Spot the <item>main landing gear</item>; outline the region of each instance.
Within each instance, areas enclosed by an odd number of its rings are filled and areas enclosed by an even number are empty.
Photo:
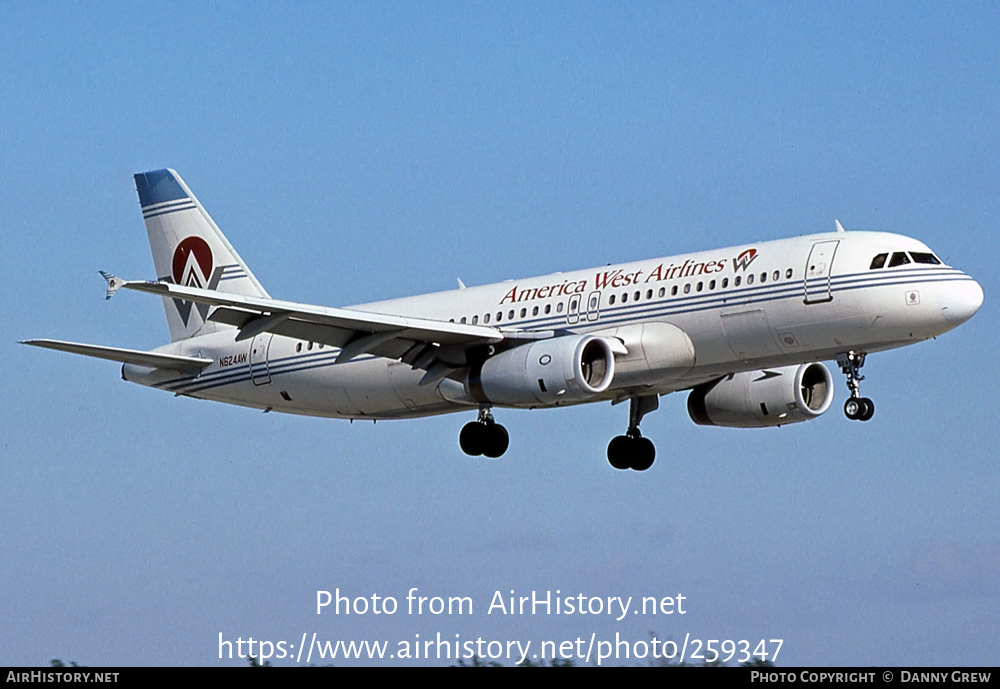
[[[869,421],[874,414],[875,408],[872,399],[860,397],[860,382],[865,379],[859,372],[865,361],[865,353],[848,352],[837,355],[836,360],[842,371],[847,377],[847,384],[851,392],[851,396],[844,405],[844,412],[846,417],[851,420]]]
[[[495,422],[489,406],[484,405],[480,407],[478,420],[465,424],[460,434],[460,446],[467,455],[474,456],[482,455],[491,458],[498,458],[505,453],[509,445],[509,435],[505,427]]]
[[[655,458],[655,447],[650,440],[641,436],[639,425],[644,415],[658,409],[658,397],[654,395],[630,398],[629,426],[625,435],[616,436],[609,444],[607,451],[608,460],[612,467],[622,470],[631,469],[638,471],[645,471],[651,467]]]

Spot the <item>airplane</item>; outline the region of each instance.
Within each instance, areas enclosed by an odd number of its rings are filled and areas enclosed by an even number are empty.
[[[52,340],[28,340],[26,344],[121,362],[122,379],[185,396],[286,413],[357,420],[403,419],[458,412],[479,414],[461,429],[459,445],[467,455],[498,458],[509,448],[509,433],[493,417],[493,408],[549,408],[596,402],[629,403],[627,431],[609,441],[606,458],[614,469],[644,471],[655,462],[655,446],[639,431],[642,418],[658,408],[660,395],[688,390],[687,411],[695,424],[747,428],[770,427],[813,420],[828,410],[833,400],[833,379],[823,361],[836,361],[851,391],[843,410],[849,420],[867,421],[874,415],[874,403],[859,392],[866,355],[931,339],[969,320],[983,304],[983,289],[972,277],[943,263],[923,242],[897,234],[845,230],[837,221],[836,231],[477,286],[436,293],[346,307],[327,307],[272,299],[179,175],[165,168],[133,175],[158,278],[154,281],[124,280],[105,272],[108,300],[122,288],[162,296],[172,343],[147,351]]]

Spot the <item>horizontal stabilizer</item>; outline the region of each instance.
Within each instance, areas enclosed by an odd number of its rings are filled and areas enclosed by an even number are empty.
[[[110,300],[122,285],[124,282],[115,276],[105,271],[98,271],[106,281],[107,285],[106,294],[106,300]]]
[[[201,358],[164,354],[153,352],[84,344],[54,340],[29,340],[21,343],[29,345],[89,356],[124,363],[129,363],[154,368],[164,368],[181,371],[197,371],[211,364],[214,360]]]

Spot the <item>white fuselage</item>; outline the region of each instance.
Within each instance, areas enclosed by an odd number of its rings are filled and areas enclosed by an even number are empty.
[[[911,262],[894,267],[872,268],[876,255],[909,252],[931,255],[926,245],[905,236],[870,232],[839,232],[765,242],[707,252],[628,263],[354,306],[364,312],[484,325],[500,329],[605,334],[623,341],[628,348],[609,389],[587,401],[622,399],[640,390],[646,395],[681,391],[730,373],[827,360],[847,351],[875,352],[921,341],[948,331],[969,318],[982,302],[982,289],[971,277],[946,265]],[[128,380],[195,397],[283,412],[332,417],[378,419],[416,417],[468,409],[478,404],[461,380],[461,372],[429,385],[418,385],[425,372],[398,360],[368,354],[337,364],[338,348],[266,333],[238,342],[235,328],[175,342],[156,351],[211,359],[215,361],[195,376],[125,363],[122,376]],[[650,351],[635,359],[642,346]]]

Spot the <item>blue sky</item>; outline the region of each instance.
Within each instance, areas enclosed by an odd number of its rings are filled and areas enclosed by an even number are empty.
[[[507,3],[86,3],[0,3],[0,318],[3,416],[0,422],[0,664],[35,665],[56,658],[93,665],[241,664],[218,658],[218,638],[406,640],[435,634],[488,639],[662,638],[785,639],[778,665],[996,664],[1000,556],[994,338],[1000,167],[1000,10],[995,3]],[[869,424],[848,423],[839,411],[847,391],[837,370],[837,402],[827,415],[809,424],[755,431],[701,428],[687,419],[684,394],[667,397],[642,428],[658,445],[657,465],[644,474],[611,470],[604,457],[606,443],[626,426],[627,409],[602,404],[561,411],[498,412],[513,437],[508,455],[496,463],[466,458],[456,439],[469,414],[375,425],[290,417],[173,397],[121,382],[115,364],[21,347],[16,341],[40,336],[147,349],[167,339],[160,300],[131,292],[106,303],[99,268],[130,277],[154,277],[131,174],[161,167],[176,168],[274,297],[340,305],[531,275],[829,230],[834,224],[913,235],[982,283],[987,301],[972,322],[936,340],[869,358],[863,390],[879,407]],[[685,617],[486,616],[493,593],[515,589],[604,596],[686,596]],[[353,596],[472,596],[473,616],[316,616],[315,591],[339,588]]]

